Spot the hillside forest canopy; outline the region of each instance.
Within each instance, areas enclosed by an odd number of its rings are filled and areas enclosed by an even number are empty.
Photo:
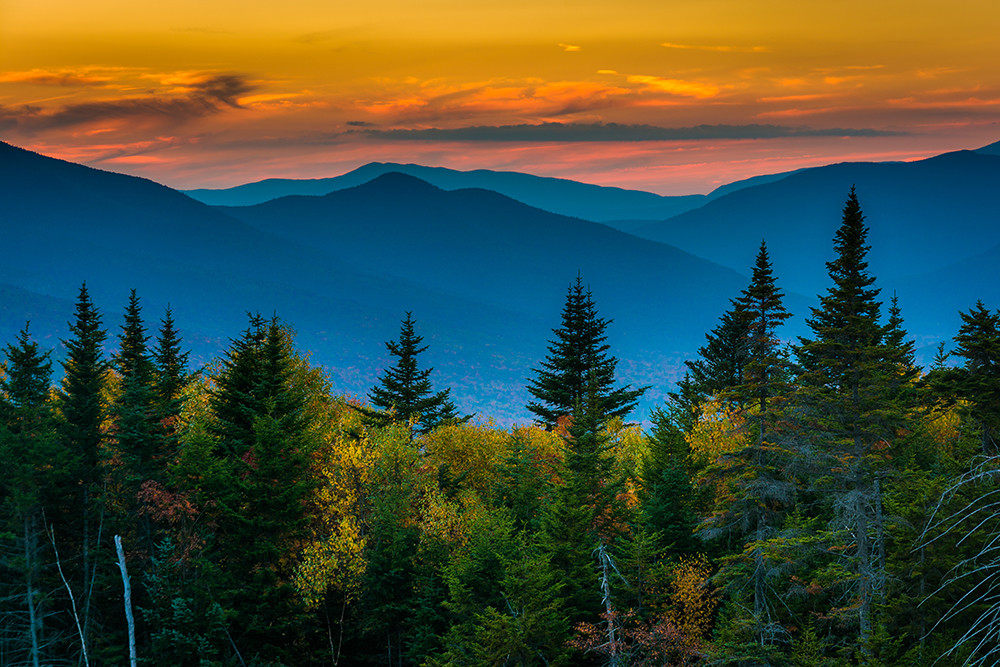
[[[397,339],[386,342],[386,366],[365,400],[345,398],[296,345],[293,327],[279,318],[251,314],[219,360],[193,370],[169,309],[151,324],[133,290],[119,331],[109,331],[85,284],[79,292],[60,373],[29,323],[4,348],[0,396],[0,665],[500,665],[701,665],[756,666],[992,665],[1000,661],[1000,512],[1000,313],[981,303],[960,305],[962,325],[928,368],[918,368],[897,300],[883,296],[869,267],[866,218],[852,187],[828,265],[829,287],[808,315],[809,336],[783,340],[784,297],[763,241],[746,288],[734,297],[647,430],[627,421],[644,388],[619,384],[608,328],[582,275],[571,280],[547,350],[527,381],[533,424],[501,428],[483,416],[462,415],[423,362],[419,320],[406,312]]]

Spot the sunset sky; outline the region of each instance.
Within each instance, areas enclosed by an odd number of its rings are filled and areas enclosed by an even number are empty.
[[[845,160],[906,160],[1000,141],[1000,4],[994,0],[812,0],[620,0],[616,2],[533,0],[374,0],[364,3],[329,0],[173,0],[156,4],[121,0],[0,0],[0,139],[41,153],[145,177],[179,188],[224,187],[267,177],[331,177],[371,161],[415,162],[435,166],[514,170],[673,194],[705,192],[738,178]]]

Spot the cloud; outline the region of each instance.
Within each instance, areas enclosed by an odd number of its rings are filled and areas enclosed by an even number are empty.
[[[448,129],[444,128],[377,130],[363,131],[370,137],[379,139],[421,141],[516,142],[591,142],[614,141],[621,142],[738,139],[761,139],[795,137],[855,137],[896,136],[902,133],[868,129],[845,129],[841,128],[819,129],[771,125],[704,125],[682,128],[670,128],[639,124],[595,123],[550,123],[495,126],[477,126]]]
[[[567,52],[578,52],[582,50],[582,47],[576,45],[560,43],[557,45],[562,48]]]
[[[661,46],[672,49],[685,50],[693,50],[723,52],[737,52],[741,53],[754,52],[765,52],[769,50],[765,47],[759,46],[744,47],[732,46],[719,46],[693,45],[670,43],[662,43]]]
[[[204,75],[198,79],[186,81],[182,94],[170,97],[151,95],[72,104],[52,110],[43,110],[36,107],[8,108],[0,109],[0,127],[9,126],[12,118],[17,128],[27,132],[68,127],[95,122],[115,120],[155,121],[173,123],[182,122],[217,113],[226,108],[242,108],[238,97],[254,90],[255,86],[238,74]]]
[[[68,70],[48,70],[34,69],[28,71],[0,73],[0,83],[17,83],[38,85],[59,86],[101,86],[110,81],[109,77],[92,74],[84,71]]]
[[[672,95],[702,99],[713,97],[719,94],[720,90],[717,86],[689,81],[674,79],[667,79],[655,76],[637,75],[630,75],[625,78],[629,83],[640,84],[653,91]]]

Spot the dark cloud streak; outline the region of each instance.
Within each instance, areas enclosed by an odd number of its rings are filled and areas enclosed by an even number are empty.
[[[69,127],[94,122],[116,119],[149,120],[172,123],[179,123],[220,112],[226,108],[240,109],[238,97],[250,92],[256,88],[241,75],[227,74],[212,76],[190,84],[190,92],[181,96],[154,96],[72,104],[48,112],[29,107],[14,108],[10,107],[0,108],[0,129],[17,129],[28,132]]]
[[[429,141],[526,142],[591,142],[614,141],[625,142],[742,139],[761,139],[795,137],[859,137],[898,136],[904,133],[869,129],[845,129],[841,128],[821,129],[758,124],[740,125],[704,125],[682,128],[670,128],[639,124],[595,123],[551,123],[496,126],[478,126],[450,129],[435,128],[412,130],[370,130],[365,133],[372,138],[395,140]]]

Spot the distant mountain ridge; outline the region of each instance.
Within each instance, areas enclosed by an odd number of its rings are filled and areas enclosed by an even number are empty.
[[[461,171],[438,167],[429,167],[413,164],[382,163],[374,162],[340,176],[321,179],[269,179],[225,189],[200,189],[183,191],[193,198],[211,205],[234,206],[249,206],[285,196],[300,195],[320,196],[359,185],[386,173],[401,173],[413,176],[445,190],[476,188],[494,191],[531,206],[550,212],[593,221],[612,223],[617,220],[654,220],[666,218],[697,207],[708,199],[703,194],[671,197],[641,191],[587,184],[564,179],[541,177],[523,173],[485,170]]]
[[[855,186],[870,230],[869,268],[876,275],[885,299],[898,290],[904,315],[916,335],[929,338],[954,335],[958,323],[957,310],[970,308],[973,294],[1000,307],[1000,265],[978,262],[979,270],[971,273],[965,264],[1000,242],[1000,155],[982,151],[958,151],[908,163],[843,163],[801,170],[774,181],[753,185],[725,194],[699,208],[659,222],[635,228],[634,234],[673,245],[734,269],[745,264],[745,248],[766,239],[778,281],[805,294],[820,294],[829,286],[825,262],[833,258],[832,237],[840,223],[843,204],[851,185]],[[920,281],[926,275],[937,276],[932,282]]]
[[[297,328],[299,345],[329,370],[335,391],[363,397],[387,359],[383,342],[396,336],[404,311],[412,311],[430,348],[426,362],[435,367],[435,382],[450,387],[460,410],[507,421],[527,419],[525,384],[558,323],[565,290],[579,272],[592,287],[601,315],[617,320],[608,330],[625,382],[655,385],[638,417],[659,401],[730,297],[746,284],[744,276],[670,247],[624,234],[601,224],[551,214],[490,191],[471,189],[445,191],[407,175],[393,174],[322,197],[289,197],[242,209],[213,208],[148,180],[91,169],[0,144],[0,180],[6,260],[0,273],[0,306],[13,314],[0,323],[1,340],[11,340],[31,312],[46,312],[46,323],[63,322],[55,333],[38,323],[35,333],[65,338],[73,298],[84,280],[104,314],[112,348],[129,288],[137,288],[151,331],[169,301],[185,341],[199,364],[218,354],[246,325],[247,311],[277,314]]]

